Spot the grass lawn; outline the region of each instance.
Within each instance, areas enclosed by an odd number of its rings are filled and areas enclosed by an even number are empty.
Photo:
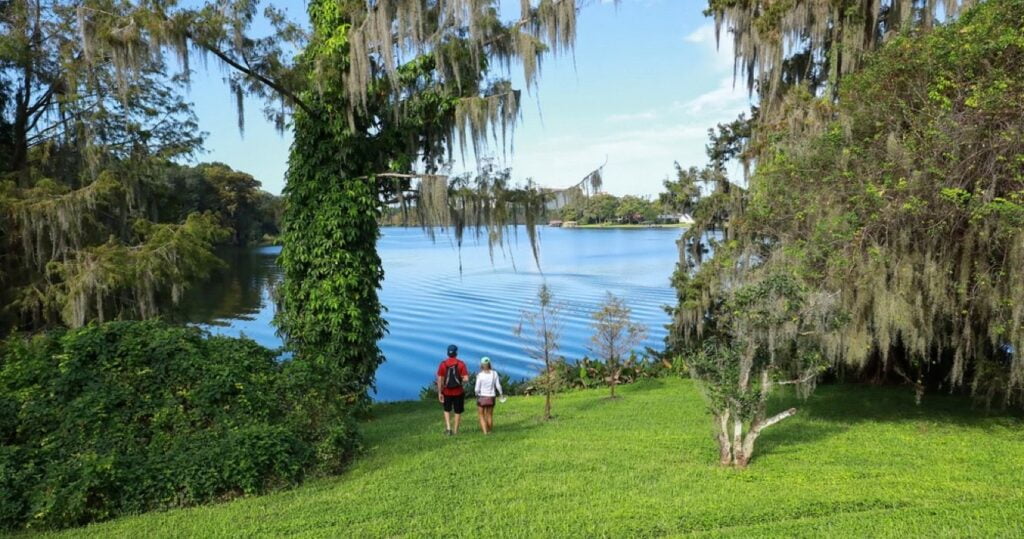
[[[459,437],[443,438],[440,408],[436,403],[381,404],[365,427],[367,451],[347,473],[335,478],[312,481],[296,489],[209,506],[125,518],[62,533],[69,536],[152,537],[291,535],[322,537],[432,536],[517,537],[697,535],[720,536],[1024,536],[1024,420],[1017,416],[970,411],[961,398],[929,396],[922,407],[915,407],[909,389],[824,386],[801,409],[799,415],[765,431],[750,469],[740,472],[720,468],[703,402],[689,380],[655,380],[621,387],[622,400],[608,401],[604,390],[561,394],[555,403],[556,419],[546,424],[537,421],[544,401],[539,397],[512,398],[495,411],[496,433],[481,436],[473,409]]]

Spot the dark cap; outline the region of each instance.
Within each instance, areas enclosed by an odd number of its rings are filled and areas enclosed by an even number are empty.
[[[449,357],[454,357],[456,356],[458,352],[458,348],[456,345],[452,344],[453,345],[449,345],[447,349],[447,353]]]

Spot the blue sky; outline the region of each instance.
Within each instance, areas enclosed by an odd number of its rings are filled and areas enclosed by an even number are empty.
[[[732,50],[728,38],[717,51],[711,20],[701,15],[706,3],[700,0],[622,0],[617,8],[608,0],[584,6],[579,15],[575,57],[545,58],[538,88],[524,98],[512,154],[506,163],[516,179],[532,178],[545,187],[567,187],[607,160],[604,189],[614,194],[657,195],[663,180],[672,173],[674,160],[685,166],[705,164],[706,131],[717,123],[730,120],[749,106],[744,82],[732,83]],[[219,68],[211,60],[209,70],[195,73],[190,94],[203,131],[208,133],[203,161],[220,161],[255,176],[269,192],[281,193],[291,136],[279,134],[262,117],[260,101],[247,100],[244,136],[238,133],[234,99],[228,91]],[[298,20],[305,20],[303,0],[274,1]],[[467,163],[456,162],[454,172],[473,168],[474,162],[470,156]],[[522,89],[522,77],[513,66],[512,80]],[[504,0],[512,17],[519,2]]]

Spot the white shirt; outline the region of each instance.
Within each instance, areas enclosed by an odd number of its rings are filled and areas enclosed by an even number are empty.
[[[475,392],[477,396],[484,397],[494,397],[498,394],[503,394],[498,373],[493,368],[490,372],[482,371],[477,374],[475,385]]]

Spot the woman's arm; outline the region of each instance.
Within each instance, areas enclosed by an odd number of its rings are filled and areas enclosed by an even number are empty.
[[[475,386],[474,393],[479,396],[482,389],[483,385],[482,373],[478,373],[476,377]]]
[[[496,390],[496,394],[499,395],[503,395],[503,391],[501,386],[499,374],[495,371],[493,372],[494,378],[494,383]]]

